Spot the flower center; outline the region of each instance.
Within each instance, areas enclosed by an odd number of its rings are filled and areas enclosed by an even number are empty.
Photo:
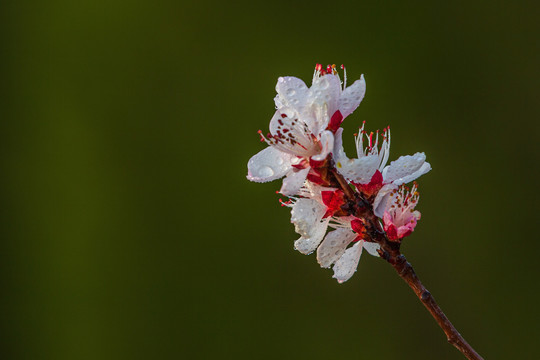
[[[291,118],[286,114],[281,114],[281,119],[278,120],[278,125],[275,134],[268,133],[266,137],[263,135],[261,130],[258,131],[261,137],[261,141],[265,141],[267,144],[276,148],[283,152],[304,157],[310,157],[318,153],[322,150],[322,146],[319,140],[316,136],[312,134],[305,122],[297,118]]]
[[[357,152],[359,158],[363,156],[374,155],[378,156],[379,162],[379,171],[382,171],[388,160],[390,147],[390,128],[389,126],[383,129],[381,134],[378,129],[374,135],[373,131],[368,134],[364,129],[365,125],[365,120],[359,130],[359,133],[354,133]],[[379,135],[382,135],[382,141],[379,147]],[[364,136],[367,141],[367,145],[364,149]]]
[[[328,64],[326,68],[323,68],[322,64],[316,64],[314,73],[313,78],[313,82],[320,77],[326,75],[330,74],[333,75],[337,75],[339,79],[339,74],[336,68],[336,64],[329,65]],[[340,66],[344,73],[343,90],[346,88],[347,79],[345,66],[343,64]]]
[[[390,212],[395,220],[396,223],[404,223],[408,222],[410,218],[419,199],[419,194],[417,190],[417,184],[415,181],[411,190],[406,185],[402,185],[397,189],[392,192],[392,196],[394,196],[394,200],[391,206]]]

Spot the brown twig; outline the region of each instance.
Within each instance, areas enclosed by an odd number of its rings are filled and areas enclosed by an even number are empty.
[[[352,214],[360,218],[364,219],[366,227],[366,234],[372,242],[379,243],[380,247],[379,253],[382,258],[392,265],[399,275],[411,288],[439,325],[446,335],[448,342],[458,349],[468,360],[484,360],[466,341],[452,324],[441,309],[429,291],[422,284],[411,265],[400,251],[400,242],[390,241],[382,229],[378,218],[374,215],[373,210],[367,202],[351,189],[344,177],[333,168],[331,172],[343,190],[350,203],[356,204],[352,210]]]
[[[483,360],[483,358],[470,346],[453,325],[436,302],[432,295],[422,284],[411,265],[406,259],[404,255],[400,254],[399,256],[387,260],[394,268],[402,279],[408,284],[442,329],[446,335],[448,342],[458,349],[467,359],[474,360]]]

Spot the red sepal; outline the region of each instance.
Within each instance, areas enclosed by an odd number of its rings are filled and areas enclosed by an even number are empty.
[[[310,172],[307,176],[307,180],[308,180],[316,184],[321,185],[326,185],[326,183],[321,177],[316,174]]]
[[[326,159],[322,160],[323,161],[314,160],[311,158],[309,158],[309,165],[315,170],[316,170],[324,166],[326,162]]]
[[[338,109],[332,116],[327,127],[327,130],[329,130],[335,133],[342,123],[343,121],[343,116],[342,114]]]
[[[383,178],[382,173],[378,170],[376,170],[369,183],[367,184],[353,184],[356,186],[357,190],[369,197],[376,194],[381,188],[383,185]]]
[[[376,171],[372,177],[370,183],[371,184],[376,185],[380,185],[382,186],[383,181],[383,177],[381,172],[378,170],[376,170]]]
[[[360,235],[364,234],[365,232],[365,227],[363,223],[364,222],[359,219],[353,219],[351,222],[351,227],[353,231]]]
[[[393,224],[388,225],[390,226],[385,226],[385,230],[389,240],[396,242],[399,242],[400,240],[397,233],[397,229],[395,225]]]
[[[300,162],[297,164],[292,164],[291,166],[297,169],[301,170],[307,168],[309,166],[308,161],[305,160],[307,159],[302,158]]]
[[[334,215],[337,212],[341,210],[341,206],[345,204],[344,194],[342,190],[337,190],[333,191],[322,191],[321,194],[323,203],[326,205],[327,209],[326,214],[325,212],[324,218]]]

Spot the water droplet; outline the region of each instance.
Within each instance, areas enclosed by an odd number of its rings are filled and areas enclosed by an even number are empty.
[[[329,85],[328,80],[326,79],[322,79],[320,83],[320,87],[324,90],[328,89]]]
[[[265,178],[265,177],[269,177],[273,175],[274,175],[274,171],[271,167],[267,166],[262,166],[259,170],[259,176]]]
[[[283,158],[282,159],[281,157],[276,160],[276,161],[278,165],[282,165],[284,161]]]
[[[288,88],[286,92],[287,96],[291,97],[295,95],[296,93],[296,91],[292,88]]]

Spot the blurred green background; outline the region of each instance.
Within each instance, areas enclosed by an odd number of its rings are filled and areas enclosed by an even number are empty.
[[[392,125],[392,158],[425,150],[434,170],[420,179],[422,221],[402,248],[420,277],[461,333],[487,359],[537,359],[539,330],[538,145],[539,23],[536,2],[504,1],[405,2],[401,1],[340,2],[286,1],[258,2],[178,1],[50,1],[44,2],[4,1],[0,15],[3,74],[1,104],[1,287],[2,359],[462,359],[405,283],[381,260],[365,255],[354,278],[341,286],[313,258],[293,251],[294,230],[287,209],[280,208],[275,193],[281,183],[254,184],[245,180],[247,159],[263,148],[255,131],[266,128],[274,110],[274,86],[279,75],[295,75],[310,83],[315,63],[345,63],[351,81],[365,73],[367,93],[361,107],[344,123],[346,148],[352,154],[353,134],[364,119],[369,130]]]

